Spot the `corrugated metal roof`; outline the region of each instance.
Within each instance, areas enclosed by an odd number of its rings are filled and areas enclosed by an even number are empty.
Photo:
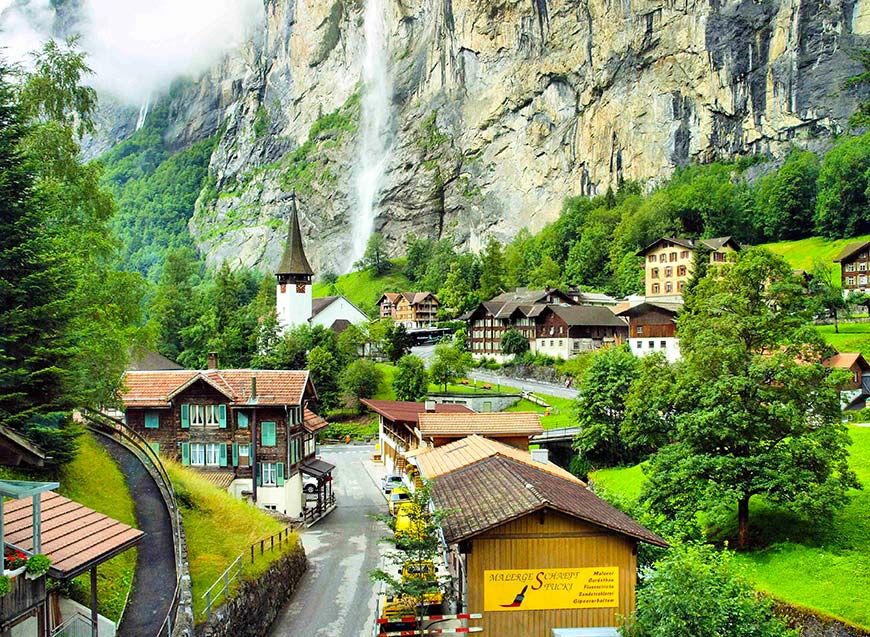
[[[455,435],[468,436],[473,434],[486,435],[535,435],[543,432],[539,414],[534,412],[510,412],[480,413],[470,412],[457,414],[437,413],[426,413],[420,414],[418,419],[420,431],[423,436]]]
[[[534,467],[498,455],[437,478],[432,483],[432,496],[437,508],[452,512],[441,521],[446,542],[452,544],[472,537],[540,509],[550,508],[584,521],[658,546],[668,546],[665,541],[598,497],[581,484],[563,479]]]
[[[41,493],[41,551],[52,560],[50,575],[62,579],[73,577],[133,546],[144,536],[143,532],[63,497],[52,491]],[[3,504],[5,541],[25,550],[33,551],[31,499],[8,501]]]
[[[360,402],[388,420],[394,422],[417,423],[420,415],[426,412],[425,402],[414,402],[379,400],[364,399]],[[435,413],[474,413],[463,405],[437,403],[435,407]]]

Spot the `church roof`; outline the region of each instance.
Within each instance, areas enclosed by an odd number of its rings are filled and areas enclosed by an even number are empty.
[[[314,273],[305,255],[298,218],[295,196],[291,197],[291,216],[285,248],[276,274],[314,275]]]

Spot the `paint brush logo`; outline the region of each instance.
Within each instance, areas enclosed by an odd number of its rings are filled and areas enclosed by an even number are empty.
[[[519,594],[517,594],[513,602],[509,604],[503,604],[499,606],[506,608],[516,608],[520,607],[524,599],[525,593],[528,588],[528,584],[522,588]]]

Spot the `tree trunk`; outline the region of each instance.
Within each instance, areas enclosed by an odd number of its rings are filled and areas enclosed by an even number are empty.
[[[738,549],[747,549],[749,546],[749,506],[750,494],[740,498],[738,502]]]
[[[839,333],[838,324],[838,313],[835,309],[833,312],[834,317],[835,333]]]

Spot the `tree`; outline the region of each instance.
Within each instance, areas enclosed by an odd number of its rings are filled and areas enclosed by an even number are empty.
[[[637,610],[631,617],[623,618],[620,633],[626,637],[677,637],[700,636],[756,637],[797,637],[798,632],[789,630],[784,621],[774,616],[771,598],[759,595],[743,575],[732,554],[727,551],[718,552],[710,546],[684,546],[672,548],[644,578],[645,585],[637,592]]]
[[[559,265],[553,258],[548,255],[544,255],[536,267],[532,270],[528,276],[528,286],[535,289],[542,289],[548,287],[555,289],[561,285],[562,271]]]
[[[370,398],[376,394],[383,379],[383,374],[374,362],[360,358],[350,363],[341,374],[339,382],[342,393],[350,407],[359,409],[361,399]]]
[[[410,349],[413,343],[413,339],[404,324],[396,323],[389,328],[385,336],[384,347],[384,353],[390,361],[394,363],[410,352]]]
[[[870,294],[858,291],[852,291],[845,300],[848,306],[863,306],[870,316]]]
[[[433,360],[430,366],[430,375],[433,382],[444,386],[444,391],[447,392],[447,384],[458,377],[464,375],[468,366],[468,354],[459,351],[455,348],[446,344],[440,344],[435,347]]]
[[[433,241],[428,238],[419,238],[412,234],[408,236],[406,243],[406,258],[403,273],[410,281],[415,282],[420,281],[425,276],[431,254],[433,250]]]
[[[812,235],[820,161],[815,153],[793,149],[779,170],[771,173],[760,180],[756,197],[756,222],[763,236],[772,240],[795,239]]]
[[[637,462],[638,457],[624,441],[621,432],[625,416],[625,400],[632,383],[639,375],[640,360],[633,355],[628,347],[623,345],[599,350],[584,373],[578,388],[579,394],[575,406],[575,418],[580,428],[580,432],[575,439],[573,447],[591,461],[611,465],[619,465]]]
[[[155,328],[157,339],[157,351],[176,362],[185,347],[181,337],[181,330],[192,322],[194,315],[192,304],[194,296],[194,279],[199,269],[199,265],[192,250],[181,248],[167,252],[164,266],[150,310],[150,316]]]
[[[388,269],[392,265],[387,256],[388,248],[386,240],[380,233],[373,233],[368,241],[362,261],[363,268],[370,270],[376,275],[379,275]]]
[[[471,308],[477,302],[477,298],[473,293],[461,266],[457,263],[452,263],[449,273],[443,285],[438,292],[438,297],[443,307],[448,308],[455,314],[460,314]]]
[[[425,397],[428,392],[428,375],[423,361],[418,357],[411,355],[405,355],[398,361],[397,368],[392,384],[398,401],[418,401]]]
[[[803,287],[784,260],[759,247],[741,251],[736,261],[711,269],[694,291],[692,304],[684,309],[677,322],[683,358],[673,378],[664,378],[679,395],[668,443],[651,458],[643,497],[652,511],[677,520],[691,520],[697,512],[719,509],[726,503],[737,504],[739,548],[750,544],[750,499],[761,494],[771,503],[786,506],[801,515],[823,517],[845,501],[846,491],[859,484],[848,465],[848,432],[841,420],[838,387],[847,379],[841,370],[829,370],[822,363],[828,348],[812,326]]]
[[[846,138],[829,151],[823,160],[819,175],[817,202],[814,220],[816,230],[819,234],[831,238],[849,237],[865,233],[870,227],[870,204],[867,193],[870,176],[866,168],[870,163],[870,133],[857,137]]]
[[[816,261],[810,274],[809,291],[817,314],[826,313],[834,318],[835,333],[839,333],[838,318],[839,312],[846,309],[847,303],[841,287],[834,282],[832,268],[824,262]]]
[[[320,402],[324,408],[328,410],[337,406],[339,396],[338,385],[340,368],[332,352],[321,346],[315,346],[307,355],[307,367],[310,372],[312,380],[317,391]]]
[[[479,286],[479,297],[482,299],[491,299],[505,290],[505,268],[502,250],[502,245],[495,238],[491,236],[488,241],[484,251],[481,256],[481,272]]]
[[[528,340],[520,331],[514,328],[510,328],[504,332],[500,340],[501,349],[504,354],[519,357],[528,352],[530,348]]]

